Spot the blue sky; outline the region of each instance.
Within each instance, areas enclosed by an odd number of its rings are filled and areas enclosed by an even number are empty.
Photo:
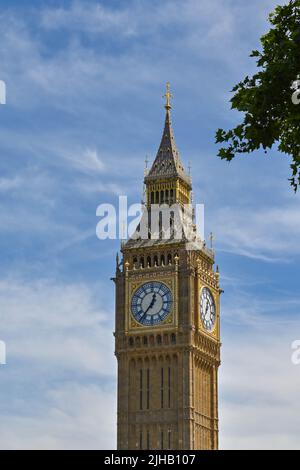
[[[178,147],[185,166],[191,161],[195,202],[205,203],[207,233],[213,230],[224,295],[222,302],[222,365],[220,371],[220,448],[299,448],[300,414],[297,397],[300,367],[291,364],[291,342],[299,337],[299,257],[299,194],[295,195],[289,187],[289,158],[275,152],[244,156],[229,164],[217,159],[213,135],[218,127],[229,128],[240,119],[228,104],[231,86],[254,70],[254,61],[248,57],[251,50],[258,47],[258,38],[268,29],[267,14],[280,2],[263,0],[236,0],[96,1],[1,1],[0,79],[7,83],[7,104],[0,107],[0,253],[0,304],[1,320],[0,339],[7,343],[7,365],[1,367],[0,448],[115,448],[116,367],[113,351],[114,289],[110,278],[114,272],[118,241],[99,241],[96,237],[96,207],[103,202],[117,203],[118,194],[127,194],[131,203],[140,201],[145,154],[153,160],[159,144],[164,120],[163,95],[166,81],[170,80],[173,96],[172,122]]]

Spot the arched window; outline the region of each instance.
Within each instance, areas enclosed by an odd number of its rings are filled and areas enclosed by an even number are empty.
[[[170,214],[170,238],[174,238],[175,231],[174,216],[174,211],[171,211]]]
[[[150,370],[151,369],[147,368],[146,373],[146,408],[149,409],[150,407]]]
[[[160,394],[161,408],[164,408],[164,369],[165,368],[161,367],[161,379]]]
[[[168,429],[168,448],[170,451],[171,447],[171,429]]]
[[[143,408],[143,371],[141,368],[139,371],[139,404],[139,409],[142,410]]]
[[[144,268],[144,257],[141,257],[140,260],[140,267]]]
[[[162,338],[161,335],[157,335],[156,341],[157,339],[157,344],[159,344],[159,346],[162,342]]]
[[[143,447],[143,435],[142,430],[140,431],[139,442],[140,440],[139,445],[139,447],[142,451]]]
[[[173,333],[171,335],[171,342],[172,344],[176,344],[176,335],[177,334]]]
[[[163,255],[161,255],[160,262],[161,265],[165,265],[165,256]]]
[[[155,196],[155,203],[158,204],[159,204],[159,191],[156,191]]]
[[[159,211],[159,238],[162,238],[162,232],[163,222],[162,211]]]
[[[168,264],[172,264],[172,255],[169,253],[167,257]]]
[[[146,345],[148,344],[148,340],[147,336],[144,336],[143,339],[143,344]]]
[[[173,204],[174,200],[174,192],[172,188],[170,191],[170,204]]]
[[[158,266],[158,258],[156,254],[154,257],[154,266]]]
[[[172,368],[168,367],[168,408],[171,408],[171,369]]]
[[[154,199],[155,195],[153,191],[151,193],[151,204],[154,204]]]
[[[149,211],[148,214],[148,239],[151,239],[151,211]]]
[[[132,347],[133,347],[134,343],[134,341],[132,337],[130,337],[129,340],[129,346]]]
[[[164,204],[165,200],[165,195],[163,189],[160,194],[160,203],[163,204]]]
[[[165,200],[166,204],[169,204],[169,190],[167,189],[165,193]]]
[[[151,258],[149,255],[147,258],[147,267],[151,267]]]

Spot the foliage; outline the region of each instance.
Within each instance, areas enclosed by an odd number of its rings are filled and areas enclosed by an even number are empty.
[[[262,51],[254,50],[249,57],[256,57],[258,72],[251,77],[247,77],[233,88],[234,95],[231,100],[232,108],[244,113],[243,122],[227,132],[220,128],[216,133],[216,143],[227,143],[225,147],[220,149],[218,155],[221,159],[231,160],[238,154],[250,153],[258,149],[262,148],[266,151],[278,144],[278,150],[292,157],[291,169],[292,173],[290,181],[295,192],[300,184],[300,105],[292,104],[292,83],[296,81],[300,71],[300,0],[294,0],[283,6],[278,6],[269,17],[271,28],[261,39]]]

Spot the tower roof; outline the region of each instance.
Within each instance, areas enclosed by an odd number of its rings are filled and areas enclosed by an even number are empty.
[[[172,96],[170,92],[170,86],[168,82],[165,96],[166,100],[165,108],[166,110],[166,114],[163,134],[159,148],[156,157],[148,174],[145,179],[145,181],[155,179],[161,177],[179,177],[186,181],[191,186],[191,181],[189,175],[187,175],[181,162],[179,153],[176,146],[174,135],[171,123],[171,118],[170,114],[171,106],[170,100]]]

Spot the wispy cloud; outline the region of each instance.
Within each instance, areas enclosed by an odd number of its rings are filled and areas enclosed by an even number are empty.
[[[93,1],[88,3],[80,1],[71,2],[67,7],[51,8],[47,7],[38,11],[33,17],[40,30],[61,30],[66,34],[72,32],[72,38],[53,55],[49,49],[47,42],[36,41],[26,22],[12,14],[6,15],[2,25],[2,44],[0,49],[3,54],[3,72],[7,75],[11,103],[20,107],[36,103],[42,93],[44,102],[51,103],[53,107],[67,110],[72,113],[85,106],[93,113],[93,106],[95,94],[106,99],[108,88],[110,97],[116,97],[120,100],[124,91],[135,92],[150,84],[162,86],[160,77],[172,74],[178,85],[188,83],[193,86],[194,92],[199,97],[199,76],[190,60],[192,54],[198,60],[203,59],[213,62],[217,59],[220,65],[239,68],[238,59],[242,60],[244,53],[241,46],[247,46],[246,38],[242,37],[239,41],[240,48],[235,47],[237,33],[245,28],[254,29],[246,21],[245,9],[252,11],[251,7],[221,0],[205,1],[188,0],[184,4],[179,1],[153,2],[145,15],[145,2],[131,1],[119,8],[115,8]],[[255,28],[263,28],[266,13],[274,2],[265,1],[262,9],[261,2],[256,17]],[[88,47],[82,39],[81,33],[94,35],[100,34],[98,41]],[[218,91],[216,77],[211,77],[212,100],[216,95],[224,99],[224,91]],[[103,34],[114,33],[109,37],[113,44],[108,53],[101,42]],[[16,80],[16,71],[23,76],[22,83]],[[179,72],[182,67],[186,68],[184,78]],[[129,37],[123,44],[124,35]],[[148,47],[151,40],[152,48]]]
[[[29,404],[26,396],[16,398],[21,408],[11,413],[6,413],[1,416],[0,432],[1,440],[1,449],[12,450],[16,449],[35,450],[43,450],[114,449],[116,445],[115,425],[115,395],[111,389],[91,384],[80,384],[76,382],[67,382],[54,385],[49,384],[46,390],[39,390],[43,397],[44,402],[40,400],[35,409],[24,413],[24,408],[28,409]],[[31,374],[31,379],[36,380]]]
[[[300,314],[300,297],[296,293],[294,297],[290,297],[289,293],[281,292],[280,298],[277,297],[274,299],[273,295],[255,297],[255,288],[251,288],[241,287],[238,282],[233,282],[232,285],[236,290],[234,296],[234,305],[231,304],[228,297],[222,306],[222,320],[229,328],[233,326],[244,327],[246,328],[251,327],[253,332],[259,332],[264,328],[268,329],[277,328],[289,329],[292,332],[293,325],[298,328],[300,325],[299,312]]]
[[[299,246],[300,230],[300,210],[298,204],[283,205],[279,208],[270,206],[253,208],[248,206],[232,207],[223,207],[216,215],[216,224],[219,228],[219,236],[222,241],[220,245],[220,249],[252,258],[271,262],[286,261],[293,259],[300,254]]]
[[[99,3],[89,2],[88,8],[84,2],[75,0],[68,8],[58,7],[60,8],[45,8],[41,13],[41,24],[44,28],[52,30],[62,29],[76,31],[82,31],[88,34],[95,34],[106,33],[110,31],[114,33],[128,35],[133,33],[133,20],[129,8],[117,9],[109,8]]]
[[[49,279],[28,282],[21,278],[11,277],[0,281],[1,339],[7,342],[7,365],[1,369],[2,385],[2,397],[0,409],[0,436],[1,448],[39,449],[94,448],[114,447],[115,424],[115,361],[113,355],[113,349],[111,315],[100,306],[99,292],[83,284],[61,284]],[[35,383],[35,392],[31,393],[31,385]]]
[[[22,183],[22,182],[21,178],[17,177],[12,177],[14,178],[0,178],[0,191],[8,191],[13,190],[19,188]]]
[[[220,427],[221,431],[220,444],[221,449],[299,449],[299,420],[296,390],[300,388],[300,381],[299,366],[292,365],[291,358],[291,343],[297,336],[295,325],[267,325],[261,324],[259,333],[250,327],[233,341],[227,335],[223,337],[223,346],[222,353],[223,361],[220,371]]]
[[[88,148],[80,155],[66,155],[66,159],[76,168],[79,170],[96,175],[103,172],[105,168],[105,164],[100,158],[98,154],[97,150]]]

